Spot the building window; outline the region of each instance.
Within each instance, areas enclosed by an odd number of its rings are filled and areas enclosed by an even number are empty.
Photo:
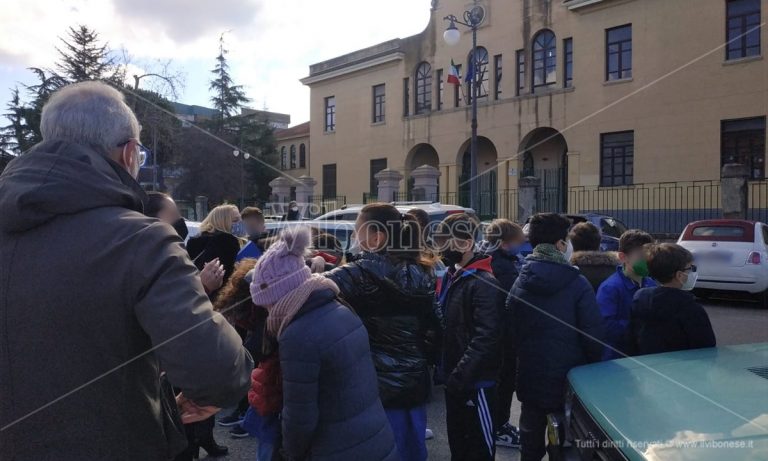
[[[385,84],[381,84],[373,87],[373,123],[381,123],[385,121]]]
[[[323,166],[322,170],[323,178],[323,197],[328,198],[335,198],[337,195],[337,164],[327,164]]]
[[[297,168],[296,145],[291,145],[290,148],[290,168],[293,169]]]
[[[571,88],[573,85],[573,38],[566,38],[563,43],[564,65],[564,88]]]
[[[325,98],[325,132],[331,132],[335,131],[336,123],[335,121],[336,117],[336,109],[335,96]]]
[[[517,67],[516,76],[516,94],[518,96],[524,92],[525,88],[525,50],[517,50],[516,53],[516,63]]]
[[[751,179],[765,179],[765,159],[766,117],[757,117],[748,119],[728,120],[721,122],[721,165],[732,163],[748,165]]]
[[[727,60],[744,58],[754,56],[759,56],[761,52],[760,23],[761,25],[761,4],[760,0],[727,0],[727,21],[726,25],[727,35]]]
[[[377,185],[377,181],[374,176],[381,171],[387,168],[387,161],[386,157],[381,159],[374,159],[370,160],[370,185],[369,191],[371,195],[377,195],[378,188]]]
[[[487,49],[483,47],[477,47],[477,60],[474,59],[471,51],[468,58],[468,72],[469,80],[467,84],[467,96],[466,100],[467,104],[471,104],[472,97],[474,96],[473,83],[477,80],[478,90],[478,101],[488,97],[488,89],[489,75],[488,71],[489,57]]]
[[[436,105],[436,110],[443,110],[444,94],[444,87],[445,83],[443,79],[443,69],[436,70],[436,78],[438,82],[437,98]]]
[[[606,30],[606,80],[609,81],[632,78],[632,24]]]
[[[502,92],[501,86],[503,71],[502,55],[496,55],[494,58],[494,67],[495,71],[494,86],[494,99],[496,100],[500,99]]]
[[[301,168],[305,168],[306,166],[306,148],[305,144],[302,143],[299,148],[299,167]]]
[[[430,63],[422,62],[417,68],[415,80],[416,88],[416,97],[415,114],[422,114],[431,111],[432,87],[432,69]]]
[[[462,92],[461,87],[462,89],[461,83],[454,85],[454,107],[458,108],[461,104],[462,100]],[[457,76],[460,83],[462,79],[462,67],[460,64],[455,66],[456,68]]]
[[[406,117],[410,115],[410,78],[405,78],[403,82],[403,115]]]
[[[282,148],[281,146],[280,157],[280,169],[282,170],[286,170],[287,168],[288,163],[287,158],[287,150],[285,146],[283,146]]]
[[[556,38],[554,32],[547,30],[542,30],[535,37],[533,43],[532,57],[533,61],[533,91],[535,92],[536,88],[547,87],[556,83]]]
[[[606,133],[601,135],[601,186],[620,186],[633,184],[634,150],[634,131],[624,131],[626,132]]]

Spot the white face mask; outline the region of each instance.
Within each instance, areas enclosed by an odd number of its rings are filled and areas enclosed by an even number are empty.
[[[698,273],[696,272],[688,272],[686,281],[681,288],[682,290],[686,291],[690,291],[694,289],[696,282],[698,278]]]
[[[563,253],[564,257],[569,264],[572,256],[573,256],[574,250],[571,240],[567,240],[566,243],[566,249]]]

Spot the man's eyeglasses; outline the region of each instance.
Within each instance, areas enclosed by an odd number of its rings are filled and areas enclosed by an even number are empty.
[[[151,151],[151,150],[137,141],[137,145],[139,149],[139,166],[144,167]],[[122,147],[129,143],[132,139],[126,141],[117,145],[117,147]]]
[[[697,272],[697,266],[695,265],[691,265],[683,270],[683,272],[687,273],[690,272]]]

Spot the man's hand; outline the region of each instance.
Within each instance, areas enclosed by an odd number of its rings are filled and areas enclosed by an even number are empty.
[[[222,287],[225,270],[218,258],[217,258],[205,264],[203,269],[200,274],[203,285],[207,293],[210,293]]]
[[[201,407],[185,397],[180,393],[176,398],[176,402],[180,412],[181,418],[183,424],[189,424],[202,421],[207,419],[219,412],[222,409],[212,406],[207,406]]]

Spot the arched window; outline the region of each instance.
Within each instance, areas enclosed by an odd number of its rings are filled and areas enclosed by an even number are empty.
[[[474,72],[471,81],[467,83],[467,103],[471,105],[471,100],[474,95],[472,88],[472,82],[476,80],[478,83],[478,101],[488,97],[488,93],[489,75],[488,71],[489,57],[487,49],[483,47],[477,47],[477,60],[474,60],[471,50],[468,56],[468,63],[467,70],[468,74]]]
[[[556,38],[554,33],[549,30],[542,30],[534,37],[532,54],[533,68],[533,89],[550,86],[556,83]]]
[[[281,146],[280,157],[280,169],[282,170],[286,170],[287,168],[287,157],[286,148],[284,145],[282,148]]]
[[[424,62],[417,67],[415,80],[416,90],[416,101],[415,114],[422,114],[431,111],[432,105],[432,69],[430,63]]]
[[[306,148],[305,144],[302,143],[299,148],[299,168],[305,168],[306,166]]]
[[[297,168],[296,147],[295,145],[291,145],[290,148],[290,168],[293,169]]]

